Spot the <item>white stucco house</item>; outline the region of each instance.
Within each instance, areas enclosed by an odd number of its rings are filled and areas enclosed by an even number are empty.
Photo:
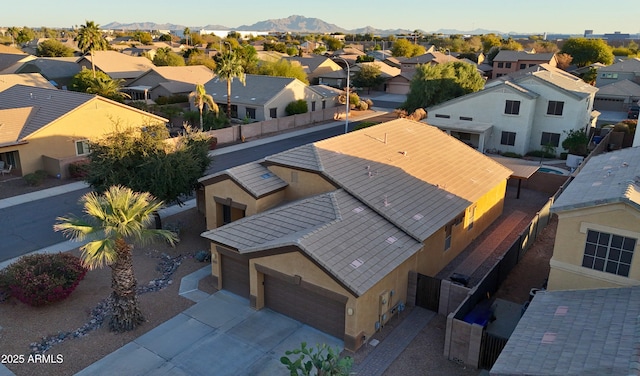
[[[428,115],[426,122],[441,129],[482,152],[490,151],[511,152],[523,155],[534,150],[542,150],[546,144],[553,146],[558,154],[564,151],[561,145],[570,130],[587,130],[595,125],[599,112],[593,110],[594,96],[598,89],[559,69],[544,64],[488,82],[483,90],[450,100],[446,102],[427,108]]]

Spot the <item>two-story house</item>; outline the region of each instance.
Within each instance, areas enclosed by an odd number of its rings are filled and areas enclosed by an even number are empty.
[[[396,313],[415,301],[415,289],[412,296],[408,291],[411,272],[434,277],[502,213],[506,183],[512,171],[429,125],[405,119],[398,119],[389,122],[286,151],[200,179],[208,230],[201,235],[211,241],[212,271],[217,287],[247,298],[254,309],[271,308],[344,340],[345,348],[356,351]]]
[[[495,78],[510,74],[519,70],[523,70],[541,64],[547,64],[553,67],[557,67],[557,59],[554,53],[539,53],[524,51],[500,50],[497,55],[493,59],[492,77]]]
[[[530,151],[552,147],[559,155],[562,142],[570,130],[587,130],[596,124],[598,114],[592,110],[596,88],[561,70],[547,65],[533,67],[528,70],[514,73],[513,76],[505,76],[486,84],[483,90],[456,98],[428,108],[428,123],[438,127],[471,146],[481,151],[509,152],[523,155]]]
[[[548,284],[548,290],[603,288],[640,285],[640,258],[634,254],[640,250],[640,159],[640,147],[632,147],[619,150],[592,157],[585,164],[574,179],[554,203],[551,210],[558,215],[558,224]]]

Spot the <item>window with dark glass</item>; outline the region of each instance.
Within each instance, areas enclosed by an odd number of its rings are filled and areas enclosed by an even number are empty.
[[[632,259],[637,239],[588,229],[582,266],[587,268],[627,277],[629,276]]]
[[[506,100],[505,107],[505,114],[516,115],[520,114],[519,113],[520,101],[508,100]]]
[[[270,111],[270,117],[273,118],[277,118],[277,108],[271,108]]]
[[[504,145],[508,145],[512,146],[515,145],[516,132],[511,132],[503,131],[501,135],[501,144]]]
[[[547,114],[550,115],[555,115],[559,116],[562,115],[563,111],[564,102],[560,101],[549,101],[548,104]]]
[[[556,147],[560,146],[559,145],[560,134],[556,133],[542,132],[541,141],[540,145],[544,146],[549,145]]]

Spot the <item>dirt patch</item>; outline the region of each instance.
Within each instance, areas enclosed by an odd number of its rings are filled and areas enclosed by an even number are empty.
[[[157,268],[163,254],[172,257],[184,257],[180,265],[172,277],[172,283],[160,291],[146,293],[139,296],[142,311],[147,321],[134,331],[120,334],[109,332],[106,324],[82,337],[67,339],[51,348],[46,354],[56,356],[61,355],[63,362],[56,364],[5,364],[15,375],[67,375],[74,374],[181,312],[195,303],[178,295],[180,281],[182,277],[205,266],[192,256],[199,250],[208,249],[208,242],[199,236],[205,229],[205,219],[195,208],[164,219],[164,224],[181,223],[181,241],[174,248],[167,244],[157,243],[147,247],[134,249],[134,271],[140,287],[162,275]],[[43,307],[30,307],[14,299],[0,303],[0,354],[10,354],[23,355],[27,360],[31,350],[31,343],[38,342],[43,338],[63,332],[72,331],[86,324],[90,317],[90,311],[111,293],[111,270],[107,268],[88,272],[85,278],[68,299]],[[78,249],[71,253],[78,255]]]
[[[22,177],[8,176],[4,177],[0,178],[0,199],[3,199],[50,188],[62,185],[73,183],[73,180],[66,180],[49,177],[45,178],[41,185],[35,186],[28,185]]]

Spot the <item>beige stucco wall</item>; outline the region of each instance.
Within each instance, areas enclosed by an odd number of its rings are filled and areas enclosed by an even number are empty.
[[[550,261],[551,268],[548,283],[548,290],[604,288],[636,285],[640,285],[640,258],[637,254],[640,250],[640,212],[624,203],[613,204],[562,212],[558,213],[558,222],[553,255]],[[585,247],[587,231],[589,229],[638,239],[632,260],[629,278],[581,267]]]
[[[232,180],[226,178],[225,180],[205,186],[204,190],[206,207],[206,221],[207,229],[212,229],[217,227],[218,214],[217,206],[214,197],[225,199],[231,198],[233,202],[246,205],[245,216],[250,216],[268,209],[284,201],[285,197],[284,191],[281,190],[269,195],[256,199]]]
[[[17,147],[19,151],[22,175],[27,174],[43,168],[42,155],[60,159],[76,156],[76,147],[75,142],[79,140],[94,140],[102,137],[106,134],[114,131],[117,125],[120,129],[134,128],[138,129],[143,126],[163,121],[153,115],[141,112],[127,106],[121,106],[97,98],[57,120],[28,137],[28,143]]]
[[[267,168],[283,180],[289,184],[285,190],[285,199],[288,201],[292,201],[328,192],[335,191],[337,188],[317,173],[303,171],[275,165],[272,165]]]

